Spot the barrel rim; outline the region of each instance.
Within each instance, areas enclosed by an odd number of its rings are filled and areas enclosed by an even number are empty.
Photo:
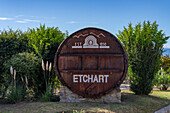
[[[115,36],[111,33],[105,30],[99,28],[93,27],[88,27],[81,29],[73,33],[65,39],[62,42],[59,46],[55,54],[54,64],[55,70],[56,75],[57,73],[58,78],[61,82],[64,85],[68,87],[68,89],[69,89],[73,92],[83,97],[90,98],[98,98],[104,95],[105,95],[110,92],[114,89],[118,88],[125,78],[128,71],[128,58],[127,53],[122,43],[118,40],[116,36]],[[119,43],[123,51],[124,64],[124,68],[123,73],[121,76],[121,77],[117,83],[116,81],[116,85],[113,86],[115,87],[110,87],[107,91],[100,93],[96,95],[87,95],[83,93],[82,95],[81,92],[71,89],[71,87],[62,79],[58,66],[58,61],[60,52],[62,49],[65,43],[67,43],[67,41],[77,33],[83,31],[83,30],[87,30],[89,29],[100,30],[109,34],[115,38],[117,42],[118,43]]]

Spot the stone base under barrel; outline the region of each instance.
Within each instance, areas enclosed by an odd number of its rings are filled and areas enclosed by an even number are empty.
[[[121,92],[120,87],[119,87],[115,89],[109,93],[101,97],[96,99],[92,98],[84,98],[74,93],[66,87],[61,87],[60,90],[60,102],[69,102],[67,103],[72,102],[92,102],[107,103],[121,103]]]

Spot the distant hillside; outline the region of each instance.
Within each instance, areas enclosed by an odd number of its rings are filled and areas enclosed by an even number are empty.
[[[166,54],[169,54],[170,57],[170,48],[164,48],[165,52],[163,53],[164,57]]]

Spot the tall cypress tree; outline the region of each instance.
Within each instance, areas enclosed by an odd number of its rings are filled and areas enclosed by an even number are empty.
[[[149,22],[151,21],[144,21],[143,24],[139,23],[134,27],[133,28],[131,22],[128,26],[128,28],[124,27],[123,31],[119,31],[119,33],[117,35],[118,39],[122,42],[127,52],[129,59],[129,67],[131,71],[130,78],[130,89],[137,94],[143,94],[148,95],[151,91],[153,87],[153,86],[152,82],[156,73],[157,72],[160,65],[160,60],[163,50],[163,44],[165,44],[169,37],[168,37],[164,34],[162,30],[158,30],[158,24],[156,24],[156,21],[152,23]]]

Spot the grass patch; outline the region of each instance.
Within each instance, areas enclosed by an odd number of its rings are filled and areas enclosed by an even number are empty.
[[[170,104],[170,90],[166,91],[154,91],[149,95],[148,96],[144,95],[136,95],[132,92],[128,90],[124,90],[123,92],[122,90],[122,103],[118,104],[95,103],[70,103],[50,102],[35,102],[29,103],[23,102],[15,104],[0,104],[0,113],[3,112],[27,112],[63,112],[76,113],[95,112],[114,112],[125,113],[123,112],[130,113],[147,113],[154,112],[157,110]]]

